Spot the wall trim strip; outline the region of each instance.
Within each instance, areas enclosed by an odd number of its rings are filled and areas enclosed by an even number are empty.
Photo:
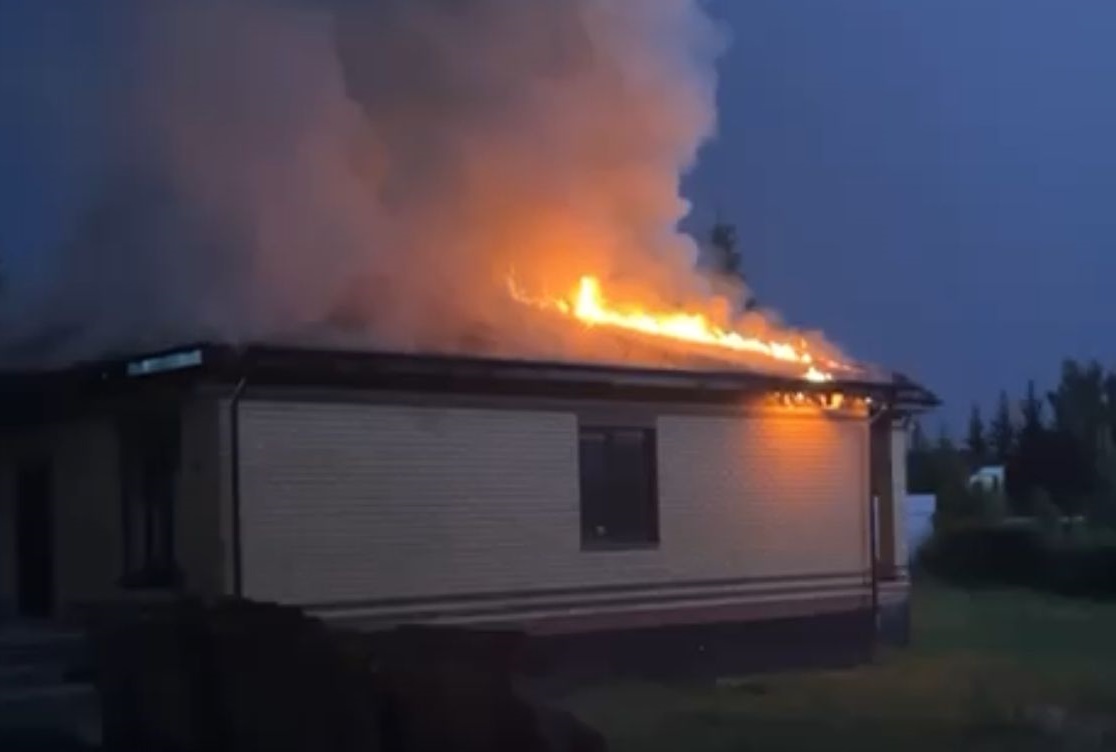
[[[309,607],[316,615],[328,619],[376,621],[388,623],[429,622],[483,618],[489,620],[502,618],[517,621],[548,615],[567,617],[585,614],[653,609],[658,607],[688,605],[694,607],[707,607],[713,605],[734,605],[791,600],[806,600],[837,596],[867,599],[866,586],[849,586],[842,583],[826,587],[776,588],[737,593],[685,594],[628,597],[603,601],[572,600],[540,603],[508,603],[475,607],[434,604],[426,609],[387,608],[353,603],[349,608],[335,610],[331,612]]]
[[[753,587],[772,584],[803,585],[814,583],[867,583],[868,571],[851,571],[835,573],[815,573],[799,575],[783,575],[752,577],[707,579],[670,582],[647,582],[522,590],[491,591],[454,594],[446,593],[436,595],[377,599],[298,603],[300,607],[320,612],[358,607],[370,609],[433,604],[464,604],[514,600],[530,600],[569,596],[612,595],[634,593],[653,593],[666,591]]]

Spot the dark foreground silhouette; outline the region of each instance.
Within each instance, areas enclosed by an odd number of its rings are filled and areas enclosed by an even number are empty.
[[[566,713],[529,700],[517,686],[515,663],[520,641],[516,634],[428,628],[401,629],[372,636],[336,630],[291,608],[240,601],[209,603],[193,601],[101,613],[92,620],[93,670],[102,704],[105,749],[188,752],[497,752],[600,752],[606,747],[603,737]]]

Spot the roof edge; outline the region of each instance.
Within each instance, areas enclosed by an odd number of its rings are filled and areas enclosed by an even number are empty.
[[[592,385],[609,389],[638,388],[726,394],[737,392],[790,391],[809,393],[845,392],[878,398],[901,410],[927,409],[941,404],[936,395],[902,374],[894,374],[890,381],[842,379],[824,382],[812,382],[793,377],[738,370],[697,370],[609,364],[497,358],[464,355],[292,347],[263,344],[228,345],[201,342],[125,357],[79,363],[64,369],[0,373],[0,387],[21,383],[45,387],[68,384],[76,386],[125,388],[132,383],[177,380],[202,380],[235,383],[243,379],[259,384],[379,386],[388,381],[447,388],[473,383]]]

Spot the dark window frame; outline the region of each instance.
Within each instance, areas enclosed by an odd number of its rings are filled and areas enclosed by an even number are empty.
[[[580,540],[582,550],[597,551],[657,548],[661,544],[658,478],[658,438],[656,428],[647,425],[582,423],[578,429],[579,497]],[[624,457],[622,443],[617,437],[638,434],[642,457],[637,465],[631,466],[632,456]],[[592,467],[587,461],[587,439],[598,436],[603,443]],[[635,496],[625,498],[625,493]]]
[[[183,582],[177,556],[176,525],[178,480],[181,469],[180,415],[177,404],[157,404],[135,409],[121,416],[118,426],[119,450],[119,468],[122,538],[122,572],[119,582],[124,588],[176,588]]]

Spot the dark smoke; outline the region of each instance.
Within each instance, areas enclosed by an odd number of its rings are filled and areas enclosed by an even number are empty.
[[[714,61],[724,41],[695,0],[339,0],[304,3],[136,0],[100,4],[93,23],[69,25],[56,47],[87,53],[53,84],[39,75],[57,58],[29,48],[24,60],[0,73],[0,85],[25,89],[53,85],[51,95],[86,100],[82,108],[44,110],[52,126],[97,155],[85,199],[59,243],[42,251],[37,277],[9,259],[0,317],[0,355],[7,361],[63,361],[200,340],[347,343],[368,347],[441,351],[484,350],[572,358],[568,336],[533,326],[505,292],[509,272],[530,289],[566,291],[582,273],[594,272],[616,290],[653,302],[701,301],[710,295],[706,279],[694,272],[695,244],[675,228],[688,209],[678,183],[715,127]],[[83,4],[53,6],[26,19],[29,35],[51,41],[63,17]]]

